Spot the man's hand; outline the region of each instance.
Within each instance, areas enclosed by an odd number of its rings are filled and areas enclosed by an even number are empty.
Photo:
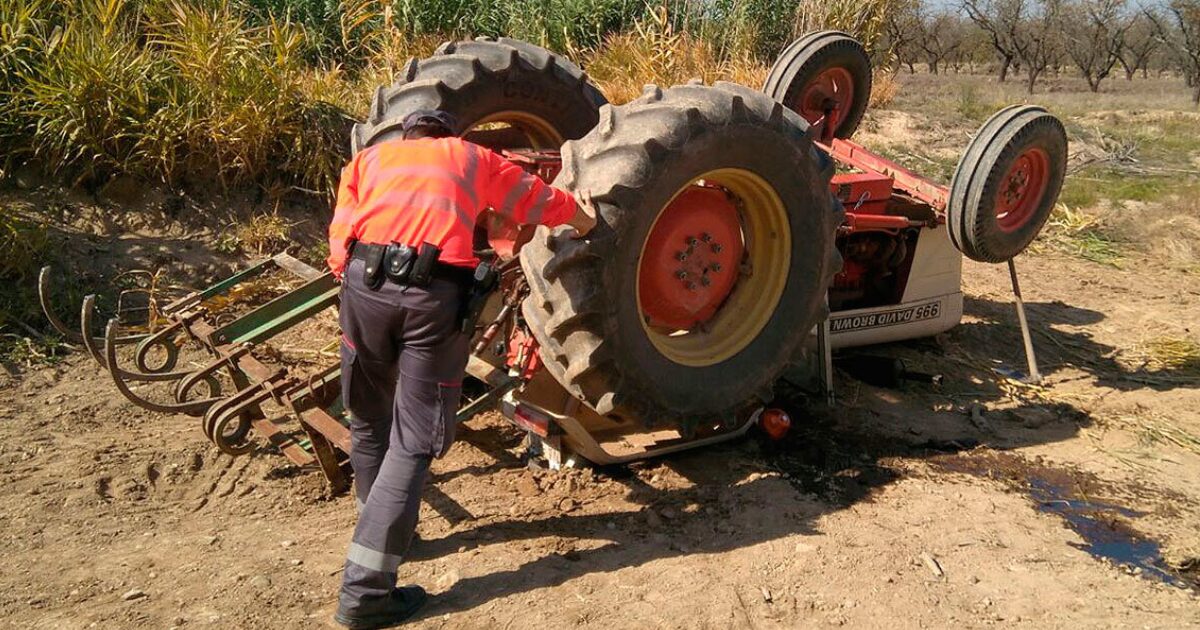
[[[575,229],[575,231],[571,238],[581,238],[591,231],[597,225],[597,210],[591,196],[590,190],[585,189],[576,192],[575,197],[577,208],[575,215],[566,223]]]

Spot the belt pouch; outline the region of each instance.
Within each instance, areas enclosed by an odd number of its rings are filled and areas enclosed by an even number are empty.
[[[498,283],[498,273],[494,267],[485,262],[481,262],[475,269],[473,282],[460,308],[460,331],[473,336],[475,327],[490,294],[496,287]]]
[[[411,283],[411,275],[415,254],[412,248],[404,244],[393,243],[387,247],[386,254],[384,258],[384,267],[386,276],[390,281],[402,285],[407,285]]]
[[[440,248],[427,242],[421,244],[420,248],[410,274],[409,281],[411,285],[419,287],[427,287],[431,281],[434,268],[440,254]]]
[[[374,290],[379,287],[384,277],[383,260],[386,249],[384,247],[374,246],[358,245],[366,250],[363,256],[364,261],[363,276],[363,281],[366,286]]]

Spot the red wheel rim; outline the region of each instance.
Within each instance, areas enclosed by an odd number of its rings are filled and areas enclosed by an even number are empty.
[[[826,123],[826,128],[836,132],[854,101],[854,81],[850,72],[840,66],[824,70],[802,87],[797,98],[792,100],[789,106],[811,124],[815,124],[826,115],[827,108],[832,110]]]
[[[639,298],[646,323],[650,326],[668,331],[686,331],[703,324],[714,316],[731,292],[738,278],[738,267],[744,249],[741,226],[736,207],[722,189],[696,185],[685,189],[661,212],[647,240],[639,269]]]
[[[1049,180],[1050,161],[1049,156],[1045,150],[1035,147],[1027,149],[1017,157],[1001,180],[995,203],[996,220],[1000,229],[1006,232],[1014,232],[1025,226],[1035,214],[1044,196]]]

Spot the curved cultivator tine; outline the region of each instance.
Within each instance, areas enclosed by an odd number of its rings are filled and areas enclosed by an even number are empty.
[[[157,403],[138,396],[130,388],[127,381],[148,380],[157,381],[183,379],[189,372],[177,372],[168,374],[144,375],[139,376],[155,378],[137,378],[139,375],[126,372],[119,367],[117,361],[116,348],[118,321],[114,318],[109,320],[105,335],[105,363],[115,385],[122,395],[135,404],[148,410],[163,413],[180,413],[192,416],[202,416],[213,405],[222,399],[218,397],[212,397],[199,400],[180,403]]]
[[[91,336],[93,317],[95,309],[96,294],[88,294],[84,299],[81,306],[80,321],[80,333],[72,332],[68,335],[74,342],[82,345],[93,359],[103,367],[107,367],[103,353],[100,347],[101,339]],[[125,345],[139,341],[145,338],[145,334],[137,334],[117,337],[114,341],[116,345]],[[39,277],[39,296],[43,295],[41,279],[46,275],[47,267]],[[51,317],[46,298],[41,298],[42,303],[49,319]],[[57,317],[50,322],[57,330],[62,321],[56,323]]]
[[[250,345],[244,345],[236,348],[228,354],[223,354],[204,366],[180,380],[176,386],[175,393],[176,401],[182,403],[187,401],[191,396],[195,387],[203,382],[208,387],[209,397],[220,396],[220,383],[216,377],[216,373],[223,368],[236,369],[236,362],[250,350]]]
[[[178,362],[179,347],[175,342],[174,338],[185,326],[185,321],[177,320],[159,331],[143,338],[135,349],[134,364],[142,374],[153,375],[170,374]],[[151,366],[149,355],[150,351],[157,347],[162,349],[165,354],[161,362]]]
[[[92,317],[95,310],[94,306],[95,298],[95,294],[88,294],[84,299],[81,308],[80,318],[82,335],[77,335],[85,348],[95,361],[105,368],[109,367],[101,350],[98,341],[89,333],[92,329]],[[118,346],[116,338],[113,343]]]
[[[254,443],[246,439],[251,425],[249,413],[259,404],[270,398],[269,391],[256,385],[247,388],[213,406],[203,417],[203,429],[206,435],[223,453],[233,456],[240,455],[252,450]]]
[[[50,280],[51,266],[45,266],[40,269],[38,277],[38,293],[39,303],[44,315],[53,328],[69,342],[77,344],[82,343],[84,337],[76,332],[69,329],[55,313],[50,302]]]
[[[189,371],[166,372],[160,366],[159,371],[153,372],[148,371],[136,372],[127,371],[110,362],[108,358],[107,346],[112,345],[114,357],[116,347],[140,340],[139,350],[146,346],[152,346],[151,341],[168,348],[167,360],[162,364],[169,368],[174,366],[177,360],[178,348],[171,339],[162,340],[179,327],[174,324],[153,335],[119,336],[109,333],[118,326],[116,317],[109,321],[104,340],[105,350],[99,347],[99,340],[88,335],[83,336],[83,345],[100,365],[127,381],[140,382],[160,382],[178,380],[189,375]],[[88,295],[84,300],[81,315],[81,326],[84,331],[90,330],[94,309],[94,295]]]
[[[258,411],[260,404],[275,397],[274,388],[286,384],[287,376],[286,371],[280,370],[262,382],[250,385],[215,405],[206,412],[202,421],[202,427],[205,434],[222,452],[233,456],[243,454],[252,450],[254,444],[246,439],[251,425],[251,420]]]
[[[86,325],[81,325],[82,331],[71,330],[56,314],[51,301],[51,289],[50,284],[51,266],[44,266],[39,271],[37,287],[39,304],[44,315],[53,328],[69,342],[75,344],[85,344],[88,339],[92,339],[92,347],[98,348],[100,344],[99,339],[91,337],[90,328]],[[118,345],[132,343],[140,340],[146,336],[139,334],[117,338]],[[90,295],[85,298],[83,309],[85,313],[91,309],[95,299],[95,295]],[[92,352],[89,347],[89,353],[99,362],[102,355],[97,352]]]

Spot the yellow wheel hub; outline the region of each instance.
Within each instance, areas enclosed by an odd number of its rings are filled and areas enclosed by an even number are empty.
[[[557,130],[549,123],[541,117],[521,111],[509,110],[494,113],[475,122],[467,132],[462,134],[469,139],[472,133],[500,130],[506,128],[513,128],[522,133],[529,142],[528,148],[539,149],[558,149],[565,141]]]
[[[710,366],[729,359],[747,347],[760,333],[776,310],[786,284],[791,264],[791,235],[789,218],[785,206],[773,187],[759,176],[743,169],[727,168],[704,173],[679,190],[658,214],[641,251],[636,292],[641,322],[648,337],[659,352],[675,363],[696,367]],[[726,271],[738,275],[732,288],[718,294],[722,302],[711,309],[691,309],[702,314],[691,329],[674,329],[663,321],[677,321],[660,315],[668,310],[660,302],[664,297],[655,278],[664,273],[681,273],[664,267],[664,258],[659,251],[647,252],[648,244],[659,247],[657,236],[681,220],[680,214],[689,212],[686,204],[674,203],[686,191],[700,185],[707,187],[717,186],[727,191],[738,210],[741,242],[725,245],[743,253],[737,267]],[[696,235],[704,233],[706,212],[696,211]],[[678,278],[688,291],[704,289],[697,286],[689,287],[688,275]]]

